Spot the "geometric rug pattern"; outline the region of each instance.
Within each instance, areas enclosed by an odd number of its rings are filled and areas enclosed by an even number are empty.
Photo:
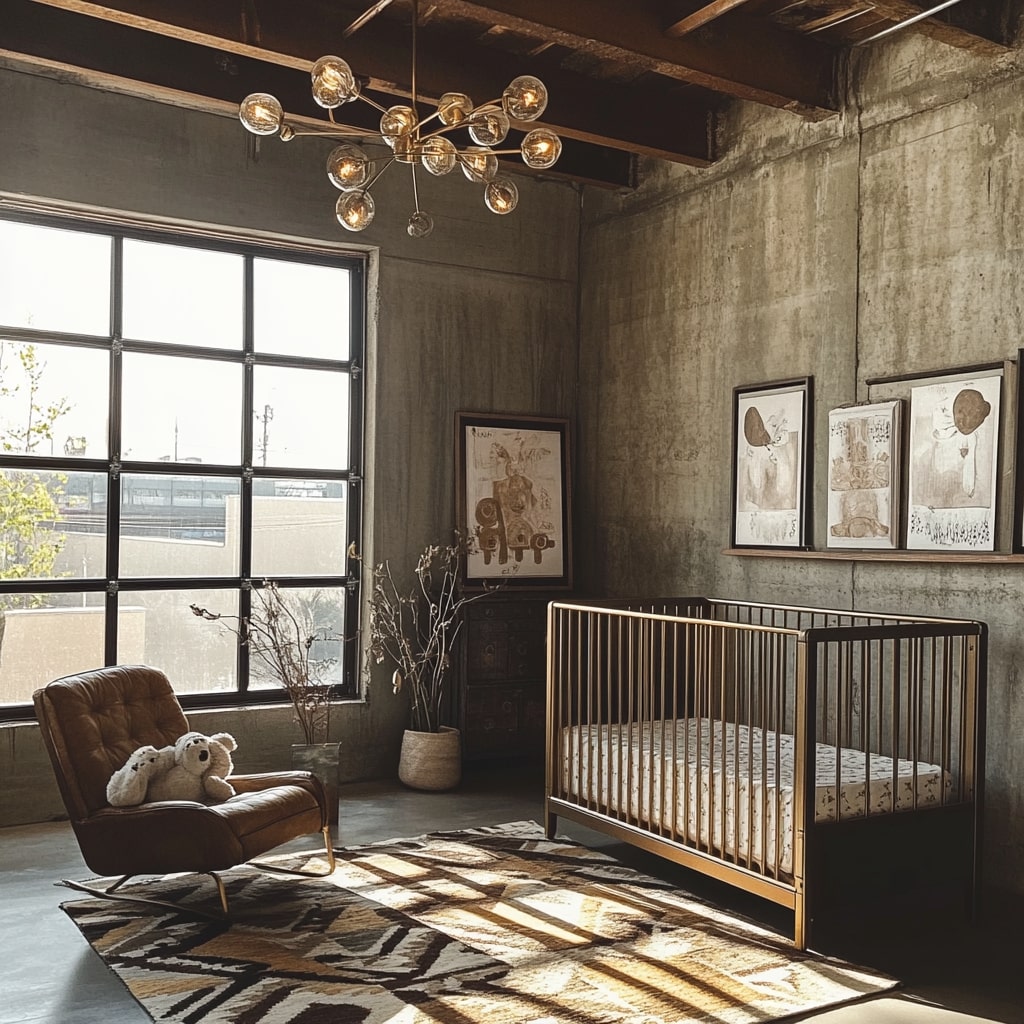
[[[546,838],[534,821],[484,827],[339,849],[337,870],[326,880],[289,877],[247,866],[223,874],[232,909],[231,921],[202,920],[165,908],[87,899],[63,904],[87,940],[155,1021],[179,1024],[625,1024],[671,1024],[702,1021],[726,1024],[773,1021],[858,999],[895,987],[892,977],[793,948],[787,940],[590,849]],[[210,878],[186,874],[137,883],[147,896],[211,906],[217,901]],[[298,853],[274,861],[294,867],[323,865],[322,857]]]

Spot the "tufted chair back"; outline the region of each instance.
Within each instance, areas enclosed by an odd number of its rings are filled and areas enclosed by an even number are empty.
[[[61,794],[72,821],[81,821],[107,805],[106,786],[112,774],[125,764],[133,750],[148,744],[159,748],[169,744],[188,731],[188,723],[165,673],[149,666],[114,666],[65,677],[34,693],[35,711],[54,767]]]

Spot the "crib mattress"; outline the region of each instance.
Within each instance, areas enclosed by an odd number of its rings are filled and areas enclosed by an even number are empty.
[[[659,832],[686,836],[690,843],[759,867],[764,873],[788,875],[792,871],[794,736],[702,717],[627,725],[584,725],[563,729],[563,788],[571,798],[626,819],[634,819]],[[951,781],[937,766],[817,743],[814,818],[822,822],[939,804]]]

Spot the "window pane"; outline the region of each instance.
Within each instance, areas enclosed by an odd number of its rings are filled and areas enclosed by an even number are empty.
[[[138,577],[238,576],[239,570],[240,480],[230,478],[124,474],[122,478],[120,547],[120,568],[122,575]]]
[[[106,458],[109,394],[109,356],[105,351],[52,344],[19,342],[0,338],[0,449],[6,453],[99,458]]]
[[[105,479],[91,474],[82,475],[40,470],[23,471],[7,469],[0,471],[0,579],[46,579],[104,575],[105,556],[102,519],[96,526],[99,532],[95,541],[95,558],[88,537],[81,538],[72,524],[83,507],[79,488],[92,486],[98,493],[105,508]]]
[[[0,705],[31,702],[33,691],[54,679],[104,664],[104,594],[79,594],[54,595],[4,595],[0,602],[0,622],[3,626],[3,656],[0,660]]]
[[[291,615],[279,617],[281,647],[292,651],[298,657],[302,656],[307,638],[316,637],[309,649],[311,678],[325,684],[336,684],[342,681],[341,639],[344,635],[343,611],[344,607],[344,591],[340,588],[280,588],[278,592]],[[250,645],[250,685],[254,690],[281,686],[280,677],[268,661],[260,657],[255,645]],[[264,608],[262,590],[253,590],[251,618],[255,626],[268,621]]]
[[[236,687],[237,641],[227,626],[203,620],[192,613],[190,605],[195,604],[225,614],[237,614],[237,592],[229,590],[133,591],[124,590],[118,596],[118,663],[150,664],[164,671],[178,694],[234,691]]]
[[[241,464],[241,427],[242,365],[209,360],[125,353],[123,359],[123,458],[133,460]]]
[[[347,269],[257,258],[254,262],[254,343],[256,351],[347,361],[350,357],[349,329],[350,325],[350,273]]]
[[[0,324],[13,327],[99,336],[110,335],[111,239],[104,235],[43,227],[0,220]]]
[[[345,553],[347,491],[344,482],[316,480],[256,479],[253,484],[252,571],[255,576],[294,576],[322,574],[339,574],[344,571]]]
[[[244,260],[240,255],[180,246],[126,239],[124,243],[123,302],[123,332],[127,339],[237,349],[241,349],[243,333]]]
[[[333,469],[348,469],[349,374],[341,372],[258,366],[254,368],[254,405],[255,425],[253,460],[255,465]]]
[[[62,548],[56,560],[54,575],[58,577],[101,578],[106,577],[106,543],[107,479],[105,474],[72,472],[64,475],[63,492],[58,501],[61,511],[59,526],[64,538]]]

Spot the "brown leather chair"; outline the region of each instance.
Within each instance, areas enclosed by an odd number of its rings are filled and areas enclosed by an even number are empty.
[[[64,803],[86,864],[97,876],[123,876],[106,888],[65,881],[67,885],[100,897],[157,902],[116,892],[131,876],[186,872],[207,873],[215,879],[224,915],[229,914],[226,890],[217,872],[240,865],[294,838],[320,831],[324,839],[329,873],[335,868],[326,796],[321,781],[308,772],[290,771],[266,774],[229,776],[237,795],[224,802],[210,805],[188,801],[161,801],[130,807],[111,807],[106,800],[106,783],[138,747],[149,744],[159,748],[172,743],[190,727],[165,673],[149,666],[115,666],[88,671],[58,679],[33,693],[35,710]]]

